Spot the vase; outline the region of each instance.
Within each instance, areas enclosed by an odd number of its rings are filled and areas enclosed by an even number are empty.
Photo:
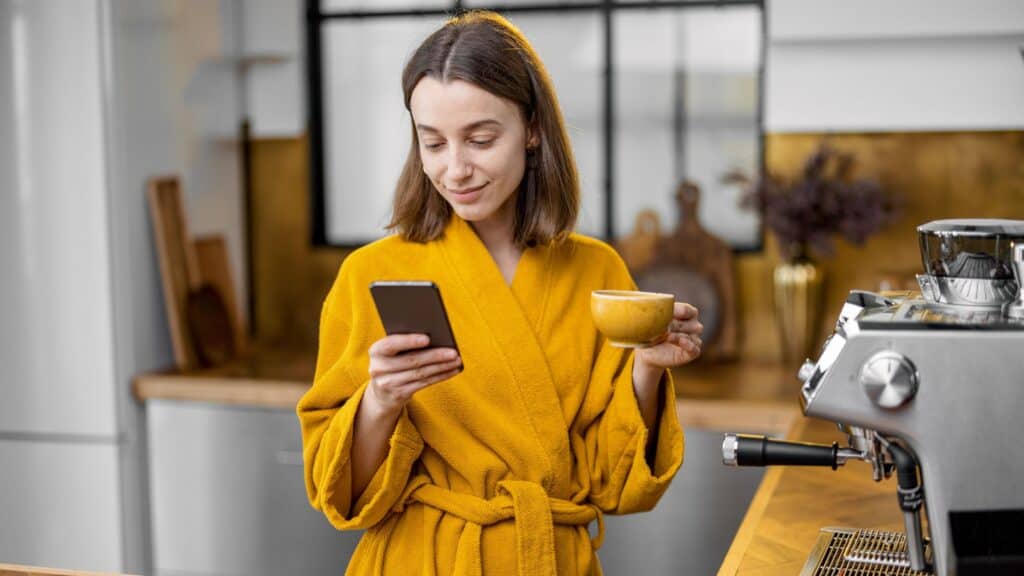
[[[823,308],[824,270],[819,266],[808,260],[781,263],[774,269],[773,296],[777,328],[779,333],[782,361],[789,366],[798,366],[806,359],[811,358],[818,343]]]

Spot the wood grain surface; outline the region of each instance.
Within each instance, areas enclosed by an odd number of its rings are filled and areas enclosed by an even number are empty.
[[[47,568],[5,564],[0,564],[0,576],[119,576],[112,573],[104,573],[90,572],[71,570],[62,570]]]
[[[176,366],[183,371],[198,366],[193,340],[187,321],[187,303],[189,292],[201,284],[197,258],[188,230],[187,217],[183,202],[180,183],[176,176],[152,178],[148,183],[148,201],[161,277],[165,309],[171,337]]]

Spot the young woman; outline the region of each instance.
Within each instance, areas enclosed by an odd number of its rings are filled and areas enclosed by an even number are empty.
[[[594,327],[590,313],[591,290],[636,288],[623,262],[607,244],[571,232],[578,209],[579,186],[575,165],[552,84],[537,54],[517,29],[495,13],[476,12],[454,17],[422,43],[403,71],[403,91],[412,122],[413,143],[397,186],[391,227],[398,233],[357,250],[345,260],[323,307],[315,384],[297,405],[304,441],[305,476],[310,502],[339,529],[367,529],[350,563],[348,574],[468,574],[569,575],[602,573],[595,553],[603,536],[602,515],[650,510],[662,495],[682,461],[683,441],[669,368],[689,363],[700,354],[702,327],[692,306],[677,302],[668,340],[656,346],[633,351],[610,347]],[[374,280],[432,280],[441,288],[462,355],[451,349],[427,349],[426,335],[384,335],[367,286]],[[596,521],[596,537],[592,539],[587,526]]]

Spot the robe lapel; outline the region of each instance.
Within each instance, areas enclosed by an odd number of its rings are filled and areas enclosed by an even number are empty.
[[[567,425],[564,419],[547,358],[537,336],[536,327],[542,318],[547,292],[545,288],[549,273],[549,248],[536,248],[525,250],[517,269],[512,287],[508,286],[492,257],[469,224],[454,215],[440,243],[447,261],[465,296],[482,317],[499,348],[493,358],[503,358],[509,366],[518,389],[530,411],[530,422],[547,458],[552,475],[543,486],[552,496],[558,496],[569,487],[571,461]]]

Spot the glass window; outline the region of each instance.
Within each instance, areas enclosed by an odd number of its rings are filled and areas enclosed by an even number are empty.
[[[602,121],[602,69],[601,60],[604,48],[601,15],[597,12],[592,13],[546,14],[515,14],[512,19],[534,47],[543,61],[551,77],[564,115],[580,178],[581,192],[581,210],[577,225],[578,232],[593,236],[603,236],[605,227],[605,196],[603,178]],[[573,34],[566,34],[564,30],[573,30]]]
[[[759,122],[760,10],[749,6],[724,9],[663,9],[656,11],[620,11],[614,15],[615,115],[615,173],[614,202],[616,235],[625,235],[634,230],[637,212],[651,207],[660,214],[663,231],[673,229],[678,218],[674,196],[677,185],[684,179],[695,181],[702,191],[699,216],[703,227],[735,247],[748,248],[760,245],[760,225],[756,214],[738,210],[739,188],[722,184],[722,176],[731,169],[739,169],[750,175],[758,173],[760,162],[760,126]]]
[[[642,10],[622,5],[633,0],[618,0],[609,6],[588,0],[511,0],[502,3],[510,20],[521,29],[536,48],[551,75],[566,122],[581,180],[582,205],[577,231],[604,238],[610,229],[617,237],[632,233],[638,212],[654,208],[661,216],[662,230],[672,230],[678,217],[673,193],[682,180],[696,181],[702,192],[699,217],[703,226],[736,248],[749,249],[762,245],[759,216],[738,208],[739,188],[722,184],[722,176],[733,168],[756,176],[761,162],[760,76],[762,64],[762,6],[755,1],[709,8],[676,4]],[[416,46],[443,23],[445,15],[393,15],[402,11],[455,9],[453,0],[323,0],[320,9],[332,17],[309,24],[320,31],[322,52],[320,72],[321,122],[310,129],[321,136],[322,147],[311,151],[322,159],[323,186],[318,206],[318,240],[331,245],[359,245],[383,236],[390,213],[393,192],[411,142],[408,114],[402,103],[400,72]],[[606,18],[612,25],[612,62],[606,62]],[[466,0],[460,5],[467,8],[494,8],[483,0]],[[611,68],[612,92],[606,95],[605,70]],[[606,111],[613,117],[613,133],[604,125]],[[612,147],[613,158],[605,158],[605,143]],[[604,178],[609,167],[614,177],[611,183]]]
[[[421,9],[450,9],[453,5],[452,0],[320,0],[320,5],[321,12],[328,13],[361,10],[365,11],[374,10],[382,11],[387,10],[395,11]]]
[[[443,22],[443,18],[409,18],[335,20],[323,27],[323,119],[326,234],[328,243],[341,245],[360,244],[381,237],[389,219],[394,188],[411,144],[411,129],[408,114],[404,106],[401,84],[401,71],[412,52],[426,36]]]

